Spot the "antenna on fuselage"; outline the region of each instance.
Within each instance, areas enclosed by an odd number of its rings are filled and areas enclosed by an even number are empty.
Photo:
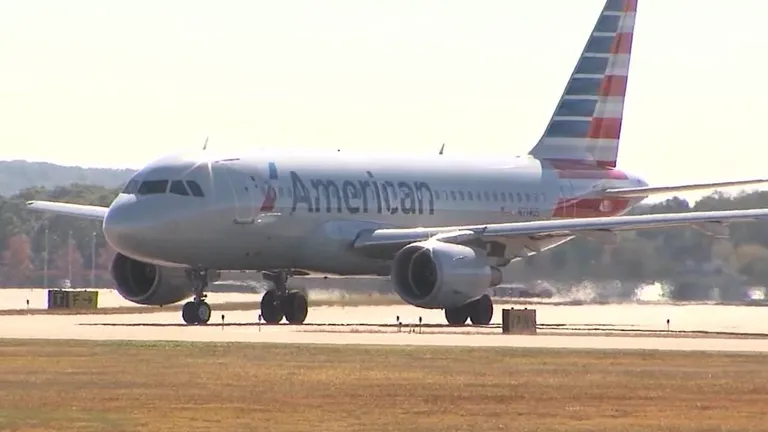
[[[207,136],[205,140],[204,145],[202,149],[202,150],[206,150],[208,142],[209,137]]]
[[[439,155],[443,155],[445,146],[445,143],[443,143],[439,151]]]

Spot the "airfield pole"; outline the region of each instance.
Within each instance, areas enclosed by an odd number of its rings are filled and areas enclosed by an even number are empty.
[[[96,252],[95,246],[96,236],[96,232],[92,232],[91,253],[91,288],[95,288],[95,266],[96,256],[95,252]]]

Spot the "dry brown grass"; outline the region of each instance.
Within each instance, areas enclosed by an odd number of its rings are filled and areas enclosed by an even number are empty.
[[[661,431],[768,430],[768,356],[687,353],[404,347],[320,346],[245,344],[54,341],[1,341],[0,346],[0,430],[35,431],[310,431],[477,431],[500,430],[533,431],[587,430],[604,431]]]

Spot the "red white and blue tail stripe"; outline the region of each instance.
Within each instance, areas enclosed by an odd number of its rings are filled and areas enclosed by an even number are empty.
[[[548,125],[541,139],[530,152],[533,157],[559,162],[590,163],[606,168],[616,167],[631,53],[637,7],[637,0],[607,0]]]

